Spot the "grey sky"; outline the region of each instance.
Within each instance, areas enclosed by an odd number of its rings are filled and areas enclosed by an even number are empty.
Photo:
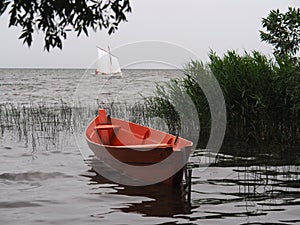
[[[7,16],[0,17],[0,68],[11,68],[15,67],[20,68],[24,67],[31,68],[88,68],[95,59],[97,54],[96,47],[97,45],[106,47],[108,43],[113,48],[129,43],[138,41],[151,40],[165,41],[176,44],[188,49],[193,52],[202,60],[207,60],[207,54],[210,48],[214,50],[219,54],[222,54],[228,50],[234,49],[242,53],[244,51],[258,50],[269,55],[272,51],[272,47],[260,41],[259,34],[261,28],[261,18],[266,17],[270,10],[279,8],[284,11],[290,6],[299,7],[300,0],[179,0],[132,0],[131,3],[133,11],[128,17],[128,22],[121,24],[117,33],[109,37],[105,31],[101,31],[96,33],[91,32],[89,37],[83,37],[77,38],[76,35],[70,33],[67,40],[65,40],[63,50],[53,50],[49,53],[43,51],[43,42],[42,35],[35,35],[33,45],[31,48],[22,45],[22,41],[17,39],[21,31],[17,28],[7,28],[8,20]]]

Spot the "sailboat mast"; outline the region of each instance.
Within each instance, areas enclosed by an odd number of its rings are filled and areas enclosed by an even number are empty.
[[[112,60],[110,51],[110,47],[108,45],[108,51],[110,63],[110,73],[112,73]]]

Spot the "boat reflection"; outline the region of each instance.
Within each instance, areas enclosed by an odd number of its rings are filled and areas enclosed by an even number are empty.
[[[165,184],[161,183],[145,186],[131,186],[121,185],[111,181],[100,175],[94,171],[99,171],[99,167],[104,167],[103,163],[101,161],[93,160],[91,164],[92,168],[88,171],[88,175],[82,175],[90,179],[90,185],[102,185],[109,184],[112,189],[113,187],[114,192],[108,194],[117,195],[122,195],[131,197],[146,197],[152,199],[135,203],[129,203],[124,207],[123,207],[117,209],[127,213],[137,213],[142,214],[145,216],[170,217],[180,214],[191,214],[193,209],[199,207],[193,206],[187,202],[185,192],[183,186],[175,188]],[[114,174],[112,171],[111,176],[120,176],[120,174],[115,172]],[[119,178],[114,177],[114,181]],[[96,170],[95,167],[98,167]],[[107,167],[104,169],[108,169]]]

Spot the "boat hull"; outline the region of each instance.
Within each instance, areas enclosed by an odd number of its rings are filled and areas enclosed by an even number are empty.
[[[133,167],[132,174],[137,179],[142,180],[146,183],[153,182],[158,174],[164,178],[159,181],[176,187],[181,184],[183,176],[183,168],[187,161],[191,151],[192,146],[192,142],[176,136],[126,121],[112,118],[107,119],[105,111],[100,108],[99,114],[89,125],[85,132],[87,142],[90,149],[92,150],[96,157],[103,161],[111,167],[124,173],[124,168]]]

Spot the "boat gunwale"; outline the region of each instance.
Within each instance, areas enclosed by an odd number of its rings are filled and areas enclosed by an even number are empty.
[[[122,145],[124,146],[116,145],[106,145],[92,141],[90,137],[87,134],[87,130],[93,128],[100,125],[95,125],[95,121],[98,116],[98,114],[88,125],[85,130],[84,134],[86,139],[87,140],[91,143],[95,144],[101,147],[109,148],[122,149],[133,149],[131,150],[140,149],[150,149],[165,148],[169,148],[171,147],[173,151],[181,151],[186,148],[190,148],[193,146],[193,142],[179,136],[178,139],[186,142],[189,144],[185,144],[184,147],[179,148],[175,148],[174,144],[162,143],[147,144],[129,145]],[[166,134],[170,135],[174,138],[176,138],[176,136],[160,130],[153,128],[145,126],[139,124],[124,120],[112,117],[110,118],[117,121],[125,122],[143,127],[154,131],[162,134]],[[120,126],[120,128],[124,129],[126,128],[124,128],[118,124],[112,124],[110,125],[116,126]],[[102,124],[105,125],[109,125],[107,124]]]

